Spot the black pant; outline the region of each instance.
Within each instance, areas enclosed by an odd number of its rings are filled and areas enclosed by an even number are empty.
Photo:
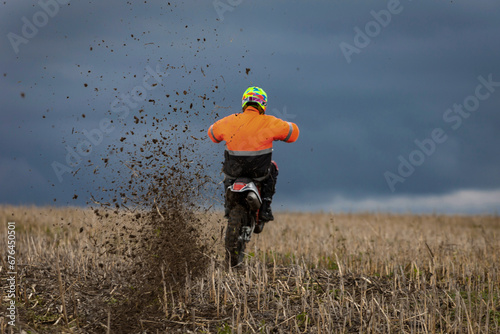
[[[272,201],[272,198],[275,193],[276,189],[276,185],[277,179],[279,172],[277,165],[273,160],[270,166],[268,177],[261,182],[261,198],[267,200]]]
[[[275,193],[276,183],[279,172],[276,162],[272,161],[269,167],[267,176],[264,180],[260,181],[261,187],[261,198],[267,200],[272,201],[272,198]],[[224,182],[224,193],[230,185],[234,182],[235,178],[226,176]],[[245,177],[247,175],[240,175],[241,177]]]

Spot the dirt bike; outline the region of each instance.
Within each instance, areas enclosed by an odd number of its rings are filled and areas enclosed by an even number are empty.
[[[229,209],[229,213],[225,239],[226,259],[231,266],[237,266],[243,261],[246,244],[251,240],[252,233],[261,233],[266,222],[259,222],[258,213],[262,204],[262,200],[260,194],[260,183],[249,178],[239,177],[226,189],[226,202]]]

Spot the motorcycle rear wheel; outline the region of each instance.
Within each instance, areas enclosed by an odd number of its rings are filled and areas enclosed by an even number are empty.
[[[225,240],[226,258],[226,263],[232,267],[239,265],[243,260],[244,256],[244,252],[246,244],[244,240],[240,240],[241,229],[242,227],[248,225],[248,216],[245,208],[239,205],[237,205],[230,210],[228,222],[226,230]]]

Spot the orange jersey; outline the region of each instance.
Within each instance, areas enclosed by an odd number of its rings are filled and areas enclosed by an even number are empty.
[[[233,114],[222,119],[213,124],[208,130],[208,135],[213,142],[218,143],[222,141],[226,141],[226,149],[230,155],[237,156],[253,156],[271,153],[273,142],[278,140],[290,143],[296,141],[299,135],[299,130],[296,124],[291,122],[287,122],[273,116],[267,115],[261,115],[257,109],[253,107],[248,107],[243,113]]]

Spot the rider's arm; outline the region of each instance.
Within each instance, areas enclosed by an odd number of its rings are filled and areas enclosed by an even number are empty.
[[[224,140],[222,136],[218,131],[218,125],[219,121],[210,126],[210,127],[208,130],[208,135],[211,140],[215,143],[219,143]]]
[[[294,123],[281,120],[276,118],[274,122],[273,127],[275,129],[275,133],[274,140],[280,140],[289,143],[295,142],[299,136],[299,130],[298,126]]]

